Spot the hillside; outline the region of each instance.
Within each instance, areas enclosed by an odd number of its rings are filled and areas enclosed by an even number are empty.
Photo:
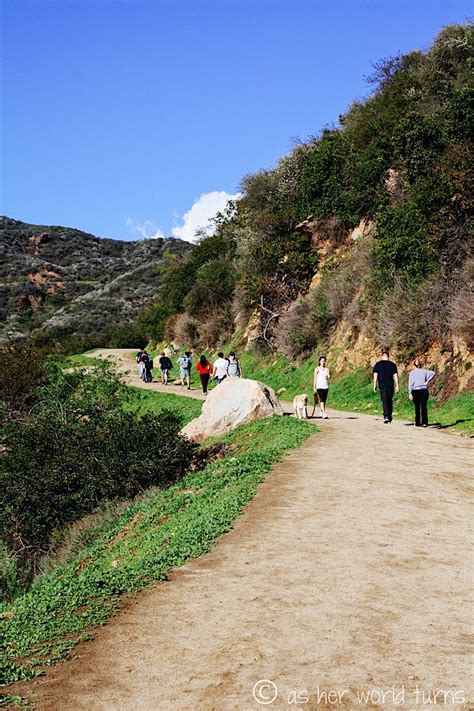
[[[133,321],[140,310],[156,296],[158,266],[169,256],[185,254],[189,249],[188,243],[175,239],[146,240],[130,242],[99,238],[74,229],[31,225],[5,217],[0,217],[0,307],[1,321],[0,340],[28,335],[40,329],[57,337],[73,334],[94,337]]]
[[[339,375],[368,367],[383,346],[389,346],[399,363],[408,365],[417,354],[443,372],[443,399],[474,386],[472,371],[474,340],[474,261],[472,231],[472,189],[474,98],[471,76],[474,53],[474,34],[472,24],[444,27],[427,53],[418,50],[376,62],[370,81],[371,92],[366,99],[354,103],[339,117],[338,124],[295,146],[276,166],[244,177],[240,188],[243,197],[222,215],[215,235],[201,241],[183,261],[164,275],[158,303],[141,314],[136,324],[152,339],[209,349],[228,342],[241,350],[251,346],[263,355],[283,356],[297,363],[316,353],[328,353],[333,368]]]

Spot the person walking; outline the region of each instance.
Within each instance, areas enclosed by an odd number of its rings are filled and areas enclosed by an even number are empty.
[[[196,370],[198,371],[200,377],[202,388],[203,394],[207,397],[207,390],[209,381],[212,371],[212,365],[207,359],[205,355],[201,355],[200,359],[196,366]]]
[[[144,352],[143,349],[140,349],[137,354],[136,357],[136,361],[138,370],[138,374],[140,379],[142,378],[142,371],[143,367],[142,358]]]
[[[148,354],[146,350],[143,350],[140,359],[139,368],[140,366],[140,377],[145,383],[146,381],[146,363],[148,359]]]
[[[383,409],[384,424],[388,424],[392,422],[393,404],[393,398],[394,392],[399,393],[399,379],[397,365],[389,359],[389,351],[386,347],[382,352],[382,359],[377,362],[373,368],[373,389],[375,393],[378,386]]]
[[[239,360],[238,360],[234,351],[230,351],[228,358],[228,364],[227,373],[228,377],[233,378],[243,378],[243,374],[241,365]]]
[[[415,426],[420,427],[428,427],[428,414],[427,407],[429,396],[428,384],[436,377],[435,371],[429,370],[422,367],[422,363],[420,359],[414,360],[414,369],[410,371],[408,382],[408,389],[409,399],[414,402],[415,412]]]
[[[325,419],[329,418],[326,412],[326,403],[328,394],[330,374],[329,369],[327,366],[325,357],[321,356],[318,362],[318,366],[315,368],[314,375],[313,391],[317,393],[320,405],[319,413],[318,414],[321,418]]]
[[[186,351],[178,360],[180,367],[180,382],[183,387],[187,383],[187,390],[191,389],[190,384],[190,370],[192,362],[190,351]]]
[[[212,377],[217,380],[217,384],[221,383],[226,379],[228,372],[229,361],[224,358],[223,352],[219,352],[216,360],[213,365],[213,370]]]
[[[172,363],[169,357],[163,352],[160,357],[159,362],[161,374],[161,378],[162,384],[167,385],[168,381],[169,371],[173,368]]]
[[[152,372],[154,365],[153,361],[153,357],[149,354],[145,352],[146,353],[146,357],[144,361],[145,376],[144,378],[145,382],[150,383],[153,381]]]

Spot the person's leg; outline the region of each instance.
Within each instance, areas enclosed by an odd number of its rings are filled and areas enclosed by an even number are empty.
[[[383,387],[380,390],[380,396],[382,404],[384,421],[386,422],[390,422],[392,418],[392,404],[393,390],[389,388]]]
[[[413,390],[412,392],[413,402],[415,410],[415,426],[421,426],[421,406],[420,391]]]
[[[421,409],[421,423],[424,427],[428,425],[428,411],[427,406],[428,402],[429,394],[427,389],[421,391],[420,405]]]
[[[319,407],[318,408],[318,414],[321,419],[324,415],[324,404],[322,400],[322,391],[321,389],[317,389]]]
[[[327,389],[318,389],[318,394],[320,402],[321,417],[323,418],[327,418],[326,409],[326,404],[327,396],[328,392]]]
[[[199,376],[201,377],[202,389],[204,394],[207,394],[208,385],[209,381],[209,377],[210,377],[208,373],[206,373]]]

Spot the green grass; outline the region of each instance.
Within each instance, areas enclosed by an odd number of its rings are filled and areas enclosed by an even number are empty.
[[[182,418],[183,426],[193,419],[200,415],[203,401],[189,397],[178,396],[172,393],[164,393],[153,391],[146,391],[139,388],[131,387],[131,399],[125,406],[126,409],[139,412],[142,414],[148,412],[158,414],[167,409]]]
[[[73,355],[65,356],[63,360],[65,367],[73,367],[88,366],[92,366],[98,362],[98,359],[88,355],[84,354]]]
[[[290,449],[297,447],[315,430],[312,425],[285,417],[271,417],[237,429],[221,439],[232,449],[225,458],[213,462],[200,471],[192,472],[170,488],[151,492],[142,500],[127,507],[97,540],[72,561],[60,566],[36,580],[30,591],[16,599],[11,605],[0,607],[0,617],[3,659],[0,663],[1,683],[6,684],[40,674],[44,668],[65,657],[79,641],[89,638],[91,627],[104,624],[117,611],[120,595],[141,589],[165,578],[170,569],[209,551],[221,535],[231,529],[235,519],[255,493],[266,472]]]

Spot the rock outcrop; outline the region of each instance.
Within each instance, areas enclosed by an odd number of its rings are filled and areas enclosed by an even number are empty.
[[[182,433],[189,439],[196,441],[201,441],[209,437],[224,434],[245,423],[274,415],[283,415],[283,410],[273,390],[257,380],[232,378],[225,381],[209,392],[207,399],[203,406],[201,415],[189,423],[183,428]]]

